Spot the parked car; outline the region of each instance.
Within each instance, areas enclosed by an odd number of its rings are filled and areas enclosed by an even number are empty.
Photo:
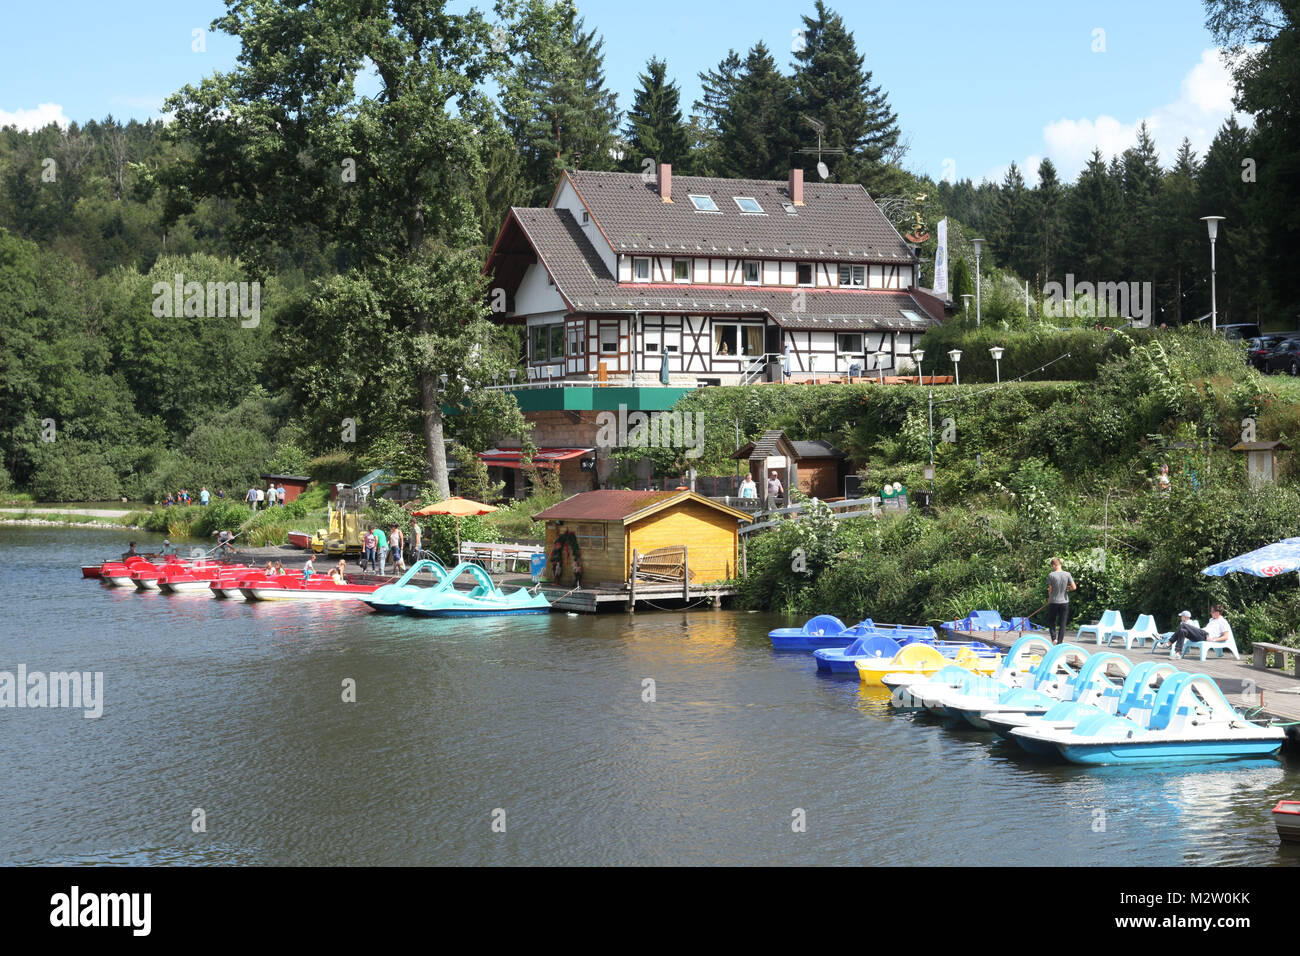
[[[1275,345],[1264,357],[1265,366],[1264,371],[1271,374],[1281,371],[1285,371],[1292,376],[1300,376],[1300,337],[1291,337],[1283,340]]]
[[[1246,340],[1246,349],[1245,356],[1246,362],[1260,371],[1266,371],[1266,358],[1269,352],[1277,345],[1288,338],[1293,337],[1295,333],[1269,333]]]
[[[1216,331],[1229,341],[1261,337],[1261,331],[1257,323],[1240,323],[1236,324],[1219,325]]]

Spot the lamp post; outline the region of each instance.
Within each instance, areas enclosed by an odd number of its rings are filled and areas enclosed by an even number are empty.
[[[919,348],[913,350],[911,353],[917,368],[918,378],[918,384],[922,384],[921,380],[923,379],[922,370],[922,362],[924,355],[924,350]]]
[[[981,238],[973,239],[973,243],[976,260],[976,294],[977,316],[977,328],[980,327],[982,315],[981,308],[981,287],[980,264],[981,255],[983,246],[987,240]]]
[[[949,350],[948,356],[954,364],[955,382],[956,386],[960,384],[959,373],[959,365],[962,355],[962,351],[958,349]]]
[[[879,373],[879,381],[883,386],[883,370],[885,366],[885,361],[889,353],[883,351],[879,351],[874,354],[876,362],[876,366]]]
[[[969,310],[969,302],[973,295],[968,293],[964,293],[959,296],[963,301],[963,311],[966,316],[968,316]]]
[[[1207,226],[1211,249],[1212,296],[1211,331],[1217,333],[1217,300],[1215,246],[1219,222],[1223,221],[1225,217],[1221,216],[1207,216],[1201,217]]]
[[[517,371],[514,367],[508,370],[508,375],[510,379],[511,385],[513,387]]]
[[[989,348],[990,353],[995,363],[996,382],[1000,384],[1000,360],[1005,351],[1003,347],[994,346]]]

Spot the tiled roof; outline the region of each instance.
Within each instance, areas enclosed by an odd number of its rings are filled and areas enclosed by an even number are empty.
[[[828,442],[821,440],[813,441],[793,441],[797,456],[800,460],[812,458],[835,457],[846,457],[845,453],[834,447]]]
[[[791,329],[876,330],[910,331],[927,329],[934,319],[908,291],[835,290],[790,287],[619,285],[569,210],[515,207],[511,211],[554,280],[556,288],[574,312],[621,312],[636,311],[770,315],[780,326]],[[918,315],[922,321],[913,321],[903,314],[903,309]]]
[[[672,491],[637,491],[612,489],[590,491],[577,494],[532,516],[534,521],[562,520],[593,521],[621,521],[627,516],[666,499],[678,496],[682,492]]]
[[[616,253],[646,253],[824,259],[861,262],[912,263],[911,250],[861,185],[808,182],[803,186],[804,202],[790,215],[783,206],[790,202],[786,181],[732,179],[673,175],[671,204],[662,201],[655,180],[646,183],[639,173],[570,171],[566,174]],[[704,194],[712,197],[718,212],[697,212],[688,195]],[[751,197],[759,203],[764,213],[743,213],[733,197]]]

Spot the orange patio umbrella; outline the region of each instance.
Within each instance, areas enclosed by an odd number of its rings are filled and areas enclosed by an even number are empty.
[[[411,512],[417,516],[448,515],[456,517],[456,549],[459,554],[460,544],[459,521],[461,517],[485,515],[499,509],[495,506],[459,496],[455,496]]]

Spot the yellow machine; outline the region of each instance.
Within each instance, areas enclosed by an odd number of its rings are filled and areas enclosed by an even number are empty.
[[[312,552],[330,555],[350,555],[363,553],[363,536],[359,500],[353,489],[341,489],[336,500],[328,506],[329,527],[316,532],[311,541]]]

